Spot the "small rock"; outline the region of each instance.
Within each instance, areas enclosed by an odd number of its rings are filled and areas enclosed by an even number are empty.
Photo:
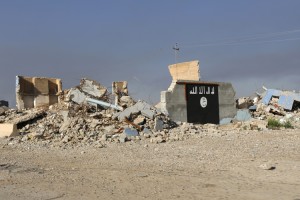
[[[66,135],[62,140],[63,143],[65,143],[69,142],[70,139],[69,136]]]
[[[119,138],[120,143],[125,143],[127,139],[127,136],[125,134],[121,134]]]
[[[107,135],[105,134],[104,133],[101,137],[100,141],[106,141],[107,139]]]
[[[140,125],[144,125],[146,121],[145,117],[141,116],[139,116],[132,122],[135,124]]]
[[[276,166],[274,164],[268,163],[263,163],[265,164],[261,164],[259,167],[264,170],[272,170],[276,169]]]

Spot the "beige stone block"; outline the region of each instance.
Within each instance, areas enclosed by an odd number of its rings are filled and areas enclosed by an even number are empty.
[[[0,124],[0,137],[5,137],[5,136],[9,137],[16,136],[18,135],[18,131],[17,126],[16,124],[9,124],[5,123],[7,124]]]
[[[193,61],[187,62],[172,64],[174,65],[169,65],[169,71],[171,75],[173,80],[184,80],[199,81],[200,79],[200,74],[199,61],[197,60]]]

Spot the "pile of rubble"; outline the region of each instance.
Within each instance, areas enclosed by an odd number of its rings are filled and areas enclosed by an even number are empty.
[[[156,108],[143,101],[136,102],[126,93],[117,94],[117,101],[121,106],[112,103],[113,100],[107,89],[95,81],[86,79],[82,79],[79,86],[66,90],[62,91],[59,97],[61,101],[53,105],[36,108],[18,110],[14,109],[3,109],[0,115],[0,124],[5,124],[12,125],[9,136],[18,136],[13,140],[17,142],[34,141],[32,142],[45,141],[48,143],[60,145],[73,144],[89,144],[97,146],[102,146],[109,142],[119,142],[134,141],[143,139],[147,139],[151,142],[155,143],[159,143],[167,141],[171,138],[169,130],[177,126],[177,124],[173,122]],[[116,89],[114,93],[118,93]]]
[[[252,97],[247,97],[239,98],[236,105],[238,109],[237,118],[239,118],[239,121],[250,122],[250,123],[254,121],[256,124],[260,124],[262,129],[267,128],[269,120],[275,120],[279,122],[282,126],[283,129],[286,124],[289,124],[289,128],[300,128],[300,94],[293,91],[285,91],[272,89],[268,89],[263,87],[264,91],[261,93],[256,93],[256,95]]]
[[[23,109],[9,109],[6,101],[0,101],[0,137],[8,136],[12,143],[27,142],[31,142],[47,144],[57,146],[65,146],[92,145],[96,147],[102,147],[109,143],[123,143],[129,141],[138,141],[142,140],[154,143],[159,143],[179,140],[183,140],[191,135],[208,132],[213,133],[224,133],[231,130],[239,131],[242,130],[264,130],[269,128],[268,119],[275,119],[282,124],[287,123],[291,123],[291,127],[299,128],[300,118],[300,94],[288,91],[283,91],[270,89],[266,89],[262,94],[258,93],[253,97],[246,97],[238,99],[236,103],[238,110],[235,118],[226,118],[221,120],[220,125],[208,124],[202,125],[198,125],[173,121],[159,109],[143,101],[136,101],[132,99],[128,93],[127,82],[114,82],[112,92],[110,94],[106,88],[94,80],[82,79],[79,86],[65,90],[61,90],[57,89],[57,94],[55,88],[61,88],[60,80],[52,79],[48,79],[53,83],[48,86],[43,78],[38,78],[18,77],[22,82],[31,81],[29,85],[33,85],[46,92],[42,94],[37,92],[30,94],[24,93],[24,87],[20,84],[18,92],[18,98]],[[30,101],[28,95],[35,96],[36,100]],[[57,102],[50,104],[46,97],[52,98],[52,102]]]

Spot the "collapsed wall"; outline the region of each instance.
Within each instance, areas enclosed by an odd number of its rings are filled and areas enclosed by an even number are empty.
[[[52,105],[59,102],[59,94],[61,93],[62,89],[62,84],[60,79],[52,78],[36,77],[32,77],[16,76],[16,98],[17,108],[20,109],[35,108]]]

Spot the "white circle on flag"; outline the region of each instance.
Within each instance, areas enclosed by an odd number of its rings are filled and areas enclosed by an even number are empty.
[[[202,97],[200,100],[200,104],[202,108],[205,108],[207,105],[207,98],[206,97]]]

